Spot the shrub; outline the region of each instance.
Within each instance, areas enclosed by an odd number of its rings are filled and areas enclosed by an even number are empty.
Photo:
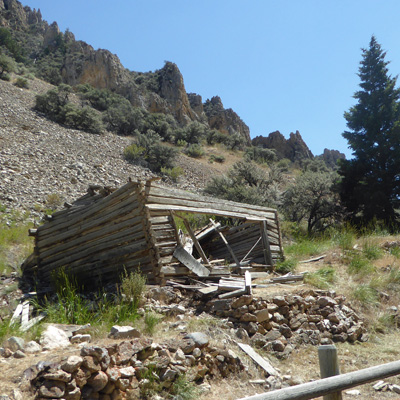
[[[184,172],[182,168],[178,166],[171,168],[161,167],[161,173],[168,176],[173,182],[177,182],[178,179]]]
[[[173,384],[171,392],[174,396],[174,398],[184,400],[194,400],[200,397],[200,391],[194,382],[192,382],[184,375],[180,375]]]
[[[141,302],[142,302],[144,293],[146,288],[146,277],[139,272],[131,272],[129,273],[125,270],[121,276],[120,293],[125,296],[128,301],[132,304],[133,309],[137,309]]]
[[[209,161],[211,163],[216,162],[220,163],[224,163],[225,161],[225,157],[222,155],[216,155],[212,154],[211,156],[210,154]]]
[[[136,162],[145,158],[145,154],[146,150],[144,147],[140,146],[135,143],[132,143],[132,144],[126,147],[123,152],[124,158],[128,161],[132,162]]]
[[[250,146],[245,149],[245,157],[250,160],[252,160],[258,163],[268,163],[275,162],[277,159],[276,151],[273,149],[264,148],[255,146]]]
[[[6,78],[10,76],[6,73],[10,73],[14,71],[15,67],[15,63],[13,59],[4,54],[0,54],[0,79],[5,80],[10,80]]]
[[[201,145],[197,144],[190,144],[185,150],[185,154],[193,158],[200,158],[204,155],[204,151]]]
[[[155,328],[158,323],[160,322],[161,318],[154,313],[150,312],[149,312],[145,314],[144,318],[145,328],[145,332],[152,336],[154,333]]]
[[[15,80],[14,85],[20,88],[25,88],[25,89],[29,88],[28,80],[20,77],[18,77],[16,81]]]
[[[88,107],[79,107],[74,104],[69,102],[69,96],[72,90],[70,86],[66,85],[61,85],[56,89],[51,89],[46,94],[36,96],[36,100],[35,109],[45,114],[49,119],[74,129],[82,130],[93,133],[100,133],[103,127],[98,114],[92,109]]]

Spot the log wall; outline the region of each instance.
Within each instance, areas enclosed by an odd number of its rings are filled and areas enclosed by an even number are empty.
[[[79,199],[67,208],[53,214],[48,222],[38,228],[35,233],[34,263],[28,263],[23,270],[24,274],[35,274],[42,282],[51,283],[53,273],[63,267],[74,275],[87,286],[116,282],[124,268],[129,272],[138,269],[147,275],[148,282],[161,282],[167,276],[187,275],[191,272],[172,256],[178,244],[178,238],[173,213],[185,212],[206,214],[229,217],[241,220],[242,226],[232,227],[223,232],[238,259],[242,259],[258,240],[262,238],[247,259],[265,264],[265,243],[268,243],[272,262],[281,257],[281,240],[277,212],[273,209],[238,203],[201,196],[180,190],[164,187],[147,180],[146,184],[131,181],[117,190],[102,190],[97,195],[91,187],[89,193]],[[221,258],[230,259],[230,255],[218,234],[214,231],[214,236],[209,236],[203,240],[202,246],[214,259]],[[260,227],[265,222],[266,230],[263,238]]]

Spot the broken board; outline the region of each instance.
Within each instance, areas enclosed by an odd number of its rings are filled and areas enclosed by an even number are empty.
[[[181,246],[178,246],[175,250],[173,254],[173,256],[189,269],[190,271],[194,272],[197,276],[204,277],[208,276],[210,275],[210,271],[199,262]]]

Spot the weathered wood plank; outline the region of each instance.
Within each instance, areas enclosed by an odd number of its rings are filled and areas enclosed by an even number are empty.
[[[142,217],[140,216],[131,219],[129,215],[122,219],[122,222],[118,219],[109,224],[101,226],[96,231],[85,234],[84,232],[65,242],[57,242],[51,247],[46,250],[40,250],[40,256],[42,260],[49,256],[58,253],[64,252],[78,246],[82,246],[99,239],[120,232],[126,231],[127,236],[142,230],[141,221]]]
[[[265,262],[268,265],[273,265],[273,262],[271,253],[270,242],[268,237],[267,226],[265,222],[264,221],[260,223],[260,226],[261,234],[263,245],[263,250]]]
[[[267,360],[254,351],[252,347],[246,344],[237,342],[237,345],[247,354],[253,359],[253,361],[257,363],[268,375],[273,376],[279,376],[279,374]]]
[[[248,220],[260,221],[265,219],[266,217],[263,215],[251,213],[226,211],[212,208],[201,207],[189,206],[169,205],[151,204],[146,204],[145,208],[146,207],[151,211],[156,210],[160,210],[182,212],[190,212],[194,213],[209,214],[219,216],[238,218]]]
[[[106,223],[113,221],[114,218],[119,217],[125,216],[129,218],[128,213],[133,218],[140,215],[140,210],[136,209],[129,203],[125,207],[116,210],[112,213],[107,213],[99,218],[94,220],[89,220],[83,223],[72,227],[66,231],[51,236],[46,239],[37,238],[37,245],[40,249],[50,245],[55,242],[63,241],[71,237],[82,234],[86,231],[100,226]]]
[[[221,294],[217,297],[220,299],[227,299],[239,296],[244,295],[246,294],[246,290],[241,288],[241,289],[236,290]]]
[[[136,195],[135,191],[137,184],[129,183],[101,200],[95,205],[85,207],[83,212],[72,213],[71,218],[68,212],[64,217],[64,222],[59,219],[58,220],[54,219],[51,223],[45,224],[39,227],[38,231],[43,234],[50,234],[55,229],[64,229],[75,224],[80,221],[85,219],[92,218],[97,214],[101,214],[105,209],[109,209],[119,205],[119,204],[127,201],[127,200],[131,202],[135,200]]]
[[[243,208],[248,208],[254,210],[263,211],[267,210],[267,211],[275,213],[276,211],[275,209],[259,206],[241,203],[231,201],[217,198],[213,197],[208,197],[186,191],[175,189],[168,187],[164,187],[156,184],[152,184],[149,191],[149,196],[169,197],[174,198],[180,199],[197,200],[210,203],[219,203],[223,202],[228,205],[233,207],[237,206]]]
[[[190,226],[189,222],[184,218],[183,217],[184,224],[189,233],[190,236],[193,241],[196,248],[199,254],[203,261],[206,265],[210,265],[209,261],[206,256],[194,233]]]
[[[103,251],[109,248],[122,245],[126,243],[131,243],[131,244],[144,239],[144,234],[140,229],[134,228],[128,228],[101,238],[95,241],[90,241],[86,243],[83,241],[81,245],[59,253],[53,254],[43,259],[41,253],[39,256],[39,262],[42,267],[56,262],[64,264],[64,260],[68,259],[74,261],[85,257],[90,254],[100,250]]]
[[[210,271],[206,268],[200,263],[191,256],[182,246],[178,246],[175,250],[173,254],[176,259],[177,259],[189,269],[197,275],[202,277],[210,275]]]

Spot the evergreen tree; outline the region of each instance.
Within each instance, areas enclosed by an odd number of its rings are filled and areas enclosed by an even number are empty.
[[[350,219],[359,224],[366,224],[374,220],[382,220],[387,224],[397,222],[400,202],[400,109],[399,104],[400,90],[396,88],[396,77],[392,78],[388,73],[386,54],[372,35],[368,49],[362,49],[363,58],[360,63],[359,74],[361,81],[359,90],[353,96],[359,102],[344,114],[349,130],[344,132],[342,136],[347,139],[354,158],[350,160],[342,160],[339,172],[342,176],[341,189],[341,198],[349,213]]]

